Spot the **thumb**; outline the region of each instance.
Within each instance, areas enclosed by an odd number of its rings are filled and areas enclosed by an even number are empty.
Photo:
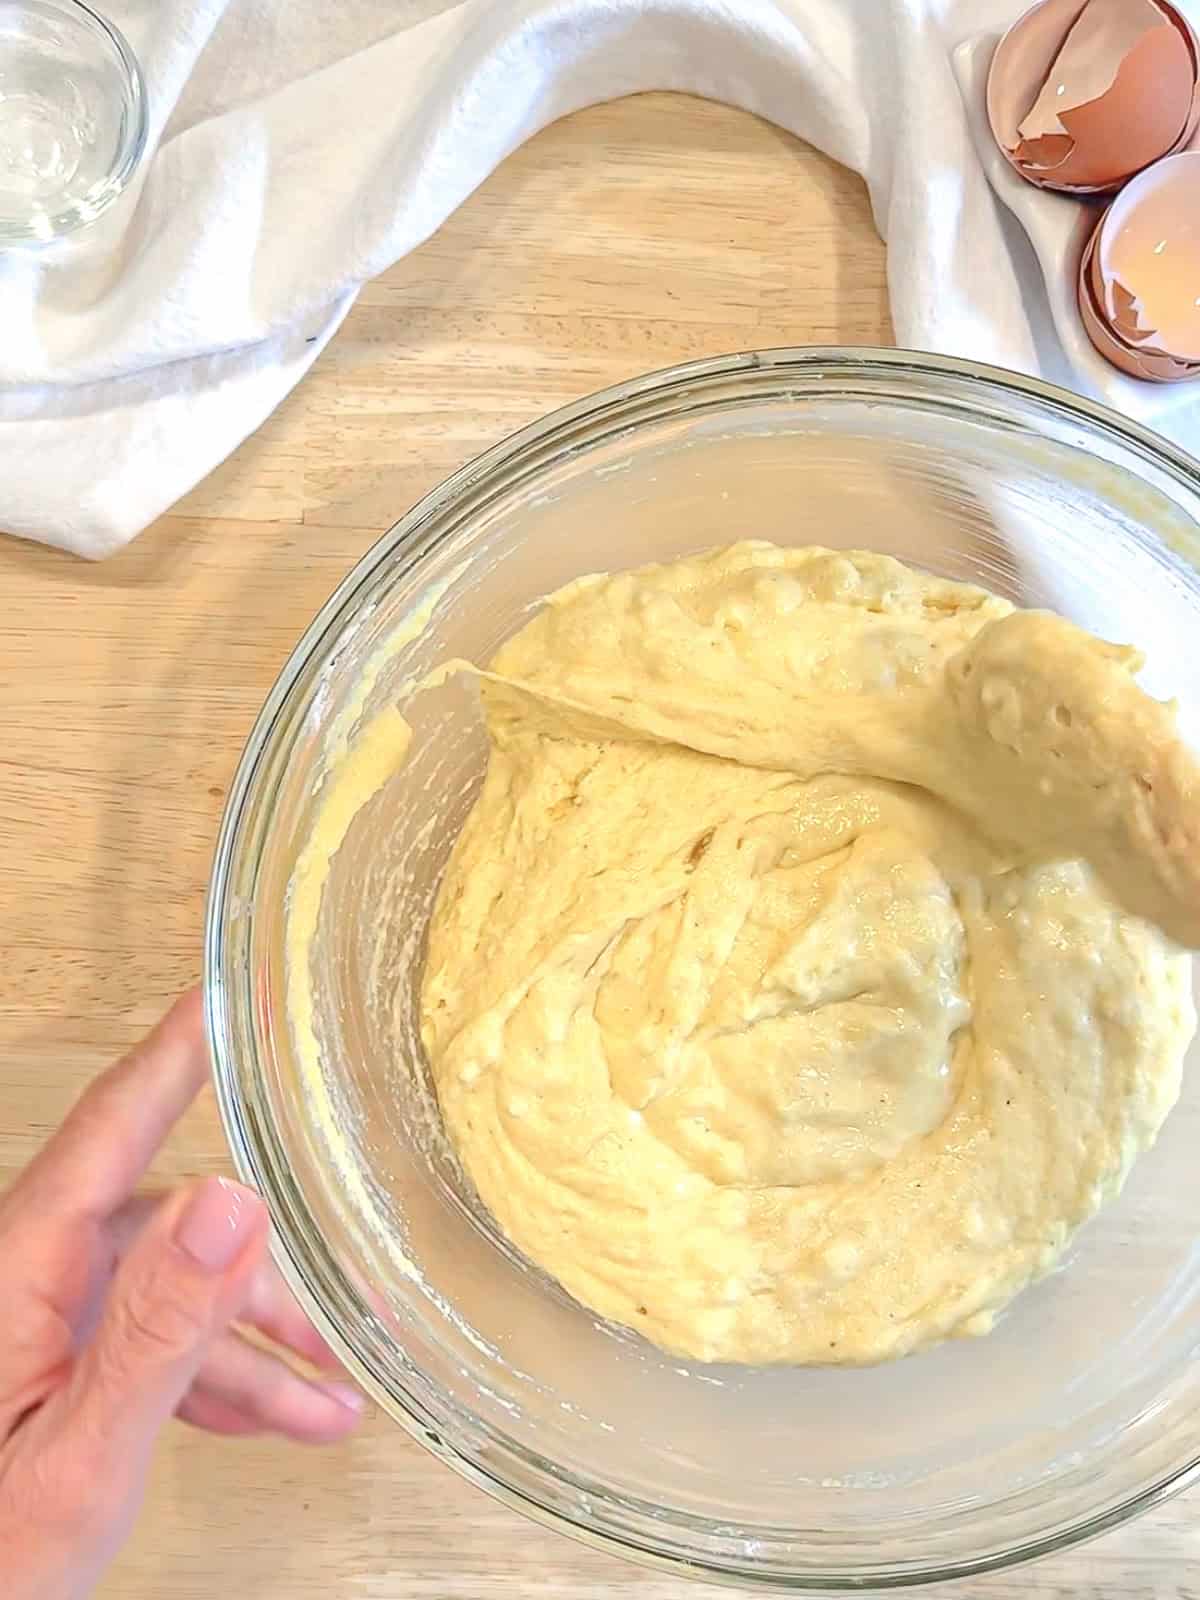
[[[213,1177],[165,1200],[123,1261],[111,1284],[99,1328],[77,1361],[63,1399],[61,1444],[121,1479],[125,1492],[137,1491],[157,1435],[186,1395],[210,1346],[239,1310],[267,1241],[267,1211],[261,1199],[250,1189]]]

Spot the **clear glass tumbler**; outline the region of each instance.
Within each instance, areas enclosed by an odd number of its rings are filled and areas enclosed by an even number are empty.
[[[142,75],[133,52],[119,30],[80,0],[0,0],[0,247],[50,242],[99,217],[124,190],[144,151],[147,132],[146,96]]]

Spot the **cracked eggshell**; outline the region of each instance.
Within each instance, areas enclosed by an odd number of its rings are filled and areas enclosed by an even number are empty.
[[[1186,19],[1169,0],[1043,0],[1010,28],[997,46],[989,72],[986,106],[993,134],[1004,155],[1025,179],[1040,186],[1079,194],[1111,192],[1150,163],[1184,146],[1200,120],[1200,42]]]
[[[1094,346],[1112,364],[1135,378],[1162,383],[1200,378],[1200,359],[1190,355],[1200,330],[1200,192],[1200,156],[1199,152],[1175,157],[1143,174],[1101,218],[1082,255],[1078,279],[1078,301],[1083,324]],[[1165,182],[1158,176],[1164,167],[1170,168]]]
[[[1178,381],[1200,375],[1200,367],[1182,366],[1159,357],[1141,356],[1116,336],[1099,313],[1084,272],[1079,283],[1079,308],[1084,328],[1097,351],[1113,365],[1130,376],[1145,381],[1164,383]]]
[[[1142,173],[1125,188],[1108,209],[1097,232],[1093,263],[1093,281],[1103,313],[1126,341],[1184,363],[1200,363],[1200,150],[1174,155]]]

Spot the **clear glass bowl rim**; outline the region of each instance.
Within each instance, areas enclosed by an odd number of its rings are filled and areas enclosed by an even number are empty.
[[[98,37],[101,46],[109,48],[117,60],[124,75],[127,98],[126,127],[111,170],[94,199],[84,208],[76,203],[46,219],[49,231],[34,226],[24,227],[8,225],[0,228],[0,249],[13,246],[50,244],[97,220],[123,193],[145,153],[149,129],[147,89],[141,66],[129,42],[119,27],[83,0],[40,0],[40,4],[69,18]]]
[[[614,430],[695,410],[697,397],[743,375],[764,371],[785,387],[789,372],[809,383],[819,375],[835,393],[838,380],[913,379],[943,386],[930,403],[979,414],[983,401],[989,422],[1022,429],[1041,413],[1118,443],[1191,494],[1200,498],[1200,463],[1164,439],[1107,408],[1038,379],[972,361],[909,350],[868,347],[812,346],[756,350],[673,365],[596,392],[530,423],[469,462],[426,494],[373,545],[345,576],[308,626],[283,667],[253,726],[231,786],[218,837],[206,908],[204,978],[205,1013],[219,1109],[237,1172],[272,1206],[272,1254],[297,1298],[364,1390],[415,1439],[472,1483],[532,1519],[598,1549],[694,1579],[797,1593],[903,1588],[977,1576],[1057,1552],[1106,1532],[1200,1481],[1200,1451],[1126,1498],[1076,1522],[986,1552],[923,1565],[856,1567],[854,1572],[762,1570],[689,1546],[685,1536],[670,1542],[661,1523],[650,1524],[594,1485],[572,1484],[589,1497],[592,1520],[581,1520],[575,1500],[555,1492],[567,1481],[554,1464],[497,1435],[487,1439],[487,1458],[454,1438],[457,1402],[428,1385],[415,1367],[403,1362],[402,1378],[383,1364],[367,1331],[374,1318],[313,1228],[287,1171],[286,1154],[276,1143],[255,1052],[252,973],[239,984],[229,969],[227,933],[235,879],[252,810],[270,806],[263,770],[274,759],[277,784],[285,746],[297,731],[296,703],[305,700],[336,642],[377,584],[409,570],[453,524],[464,503],[537,471],[543,450],[553,459],[568,440],[591,443]],[[593,1514],[604,1500],[612,1502],[613,1520]]]

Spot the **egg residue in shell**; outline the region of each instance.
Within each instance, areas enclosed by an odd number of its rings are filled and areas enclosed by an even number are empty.
[[[1168,0],[1043,0],[1014,24],[999,42],[988,73],[987,106],[992,132],[1005,156],[1024,178],[1042,187],[1080,194],[1112,192],[1152,163],[1184,148],[1200,121],[1200,41],[1184,15]]]
[[[1079,275],[1079,305],[1085,326],[1096,349],[1122,370],[1134,376],[1165,383],[1200,376],[1200,151],[1183,152],[1153,165],[1129,183],[1104,213],[1084,252]]]

